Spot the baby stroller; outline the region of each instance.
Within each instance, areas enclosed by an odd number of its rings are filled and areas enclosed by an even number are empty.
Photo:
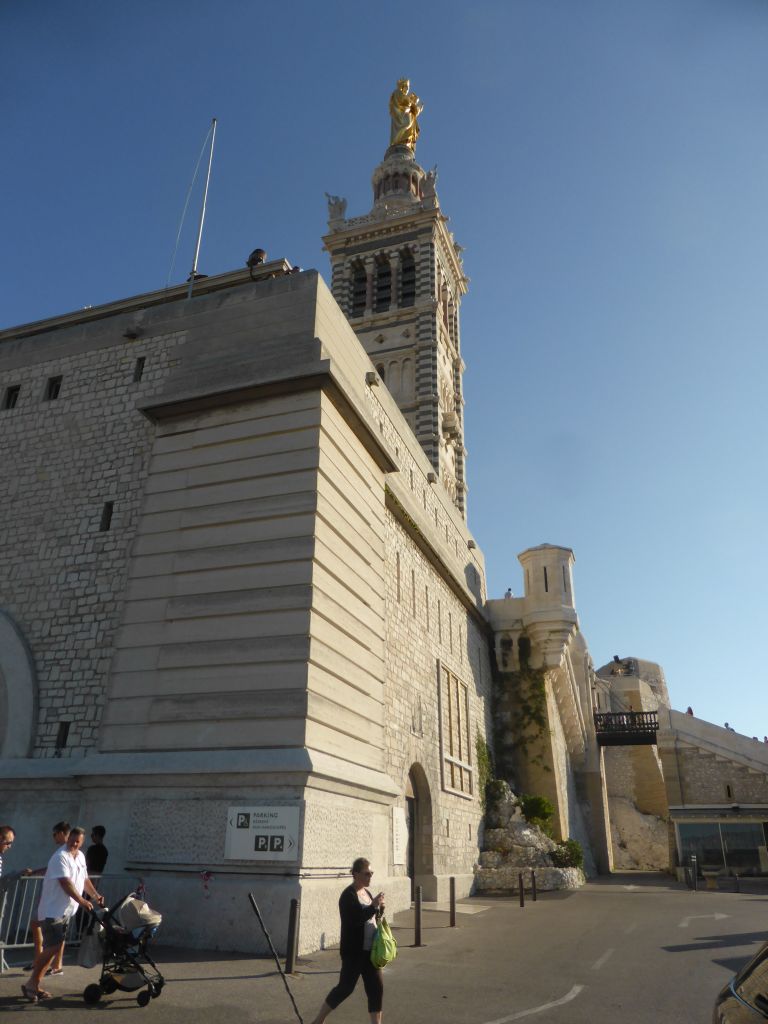
[[[162,921],[162,916],[151,908],[134,893],[129,893],[110,909],[94,910],[82,937],[80,963],[84,966],[95,966],[101,960],[101,973],[98,983],[88,984],[83,993],[84,1002],[92,1005],[99,1002],[103,994],[110,994],[116,991],[137,992],[136,1001],[142,1007],[161,994],[165,980],[147,952],[147,946]]]

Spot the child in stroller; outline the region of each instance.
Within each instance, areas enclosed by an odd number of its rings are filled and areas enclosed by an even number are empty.
[[[136,999],[139,1006],[146,1006],[151,999],[160,996],[165,980],[147,952],[147,945],[155,934],[163,917],[132,892],[120,899],[111,909],[94,910],[82,937],[80,963],[84,966],[94,966],[101,960],[101,974],[98,983],[88,984],[83,993],[84,1001],[89,1004],[98,1003],[103,994],[110,994],[119,989],[128,992],[139,990]]]

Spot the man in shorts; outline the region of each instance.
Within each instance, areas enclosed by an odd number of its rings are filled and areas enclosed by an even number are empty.
[[[66,842],[50,858],[43,881],[41,896],[37,913],[43,937],[43,948],[35,958],[29,981],[21,987],[24,995],[31,1003],[48,998],[52,995],[40,987],[41,980],[53,961],[65,937],[69,920],[79,906],[91,912],[94,902],[102,907],[104,900],[89,880],[84,856],[81,850],[85,835],[84,829],[77,827],[71,829]],[[82,893],[87,893],[93,901],[85,897]]]
[[[60,821],[52,826],[53,839],[58,849],[65,845],[71,828],[69,822]],[[43,944],[41,926],[39,920],[32,920],[31,925],[34,944],[34,956],[39,955],[43,948]],[[51,975],[63,975],[64,942],[62,942],[52,964],[47,973]],[[28,875],[45,875],[46,866],[35,869],[27,869],[21,874]],[[24,969],[33,970],[34,961]]]

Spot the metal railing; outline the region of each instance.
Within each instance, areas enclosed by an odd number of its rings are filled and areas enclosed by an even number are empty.
[[[37,910],[42,888],[43,876],[18,876],[7,880],[0,889],[0,973],[10,969],[4,954],[9,951],[34,950],[32,923],[37,919]],[[125,874],[92,875],[91,880],[99,892],[103,895],[108,906],[126,894],[141,887],[141,880]],[[85,918],[83,914],[77,913],[70,919],[65,939],[67,946],[75,946],[79,944]],[[28,960],[33,958],[27,954]]]
[[[598,745],[621,745],[654,744],[659,726],[657,712],[645,712],[630,711],[626,712],[594,712],[594,721]]]

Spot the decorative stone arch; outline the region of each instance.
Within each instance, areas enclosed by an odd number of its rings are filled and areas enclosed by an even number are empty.
[[[12,618],[0,608],[0,757],[29,757],[32,752],[37,721],[38,689],[33,657],[22,633]]]
[[[435,898],[430,896],[434,880],[433,831],[432,803],[428,779],[422,766],[418,763],[414,763],[409,770],[405,790],[408,831],[408,850],[407,857],[408,873],[411,879],[412,895],[417,885],[422,885],[428,898]]]

